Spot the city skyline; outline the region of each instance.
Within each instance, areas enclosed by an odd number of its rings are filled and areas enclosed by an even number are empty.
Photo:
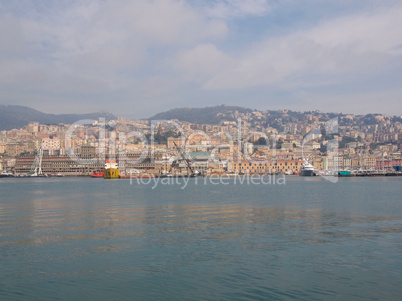
[[[177,107],[205,107],[223,104],[254,108],[260,110],[290,109],[296,111],[309,111],[316,110],[357,114],[375,113],[401,115],[400,95],[402,40],[402,5],[396,1],[351,1],[345,2],[297,1],[231,0],[197,2],[193,1],[120,1],[74,1],[66,2],[36,1],[0,2],[0,83],[1,91],[0,104],[15,104],[28,106],[47,113],[76,113],[105,110],[119,116],[143,118]]]
[[[259,174],[276,173],[298,174],[306,157],[311,163],[311,168],[319,175],[331,176],[328,180],[337,180],[331,177],[343,172],[340,176],[345,176],[353,170],[354,176],[397,175],[401,164],[401,118],[382,115],[369,116],[339,115],[318,112],[304,113],[285,111],[260,112],[249,110],[237,111],[232,108],[225,113],[220,112],[216,115],[223,120],[216,124],[202,123],[174,120],[161,120],[157,122],[146,120],[130,120],[122,117],[112,121],[87,119],[70,124],[42,124],[34,121],[19,129],[0,132],[0,168],[4,167],[23,177],[38,170],[46,175],[87,176],[95,172],[101,173],[107,154],[120,162],[119,169],[125,177],[132,168],[139,172],[162,174],[174,167],[179,174],[183,167],[194,174],[190,166],[195,167],[204,174],[245,173]],[[175,163],[178,151],[184,160],[183,151],[193,158],[181,167]]]

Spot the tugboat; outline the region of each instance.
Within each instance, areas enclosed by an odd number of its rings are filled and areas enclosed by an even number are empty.
[[[306,160],[304,160],[304,164],[302,166],[301,170],[299,174],[301,176],[316,176],[316,174],[314,170],[314,167]]]
[[[93,178],[102,178],[104,177],[104,173],[103,171],[101,172],[97,172],[95,170],[91,176]]]
[[[119,177],[119,173],[118,164],[116,160],[106,160],[104,172],[104,179],[118,179]]]

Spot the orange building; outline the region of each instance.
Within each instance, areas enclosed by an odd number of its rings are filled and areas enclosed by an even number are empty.
[[[233,162],[232,167],[232,171],[236,173],[251,173],[249,174],[255,173],[259,174],[274,173],[279,173],[279,172],[283,173],[291,171],[293,173],[298,173],[303,163],[303,160],[265,160],[263,161],[237,161]]]

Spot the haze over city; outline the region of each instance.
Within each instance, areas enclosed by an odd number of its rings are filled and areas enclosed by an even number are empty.
[[[105,110],[117,115],[138,118],[149,117],[161,111],[177,107],[198,107],[219,105],[223,103],[261,109],[288,109],[301,111],[316,110],[360,114],[371,113],[402,114],[400,97],[402,77],[402,3],[398,1],[281,1],[249,0],[183,1],[169,0],[147,1],[143,0],[85,1],[22,1],[0,1],[0,104],[16,104],[29,106],[48,113],[79,113]]]

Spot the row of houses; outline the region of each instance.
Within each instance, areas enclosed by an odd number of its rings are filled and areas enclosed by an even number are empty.
[[[396,166],[401,166],[402,160],[401,158],[394,158],[390,159],[380,158],[373,156],[363,156],[361,157],[357,156],[353,157],[349,156],[334,156],[331,161],[324,157],[321,161],[323,163],[320,165],[320,169],[337,170],[356,170],[360,169],[367,170],[381,170],[392,169]]]

